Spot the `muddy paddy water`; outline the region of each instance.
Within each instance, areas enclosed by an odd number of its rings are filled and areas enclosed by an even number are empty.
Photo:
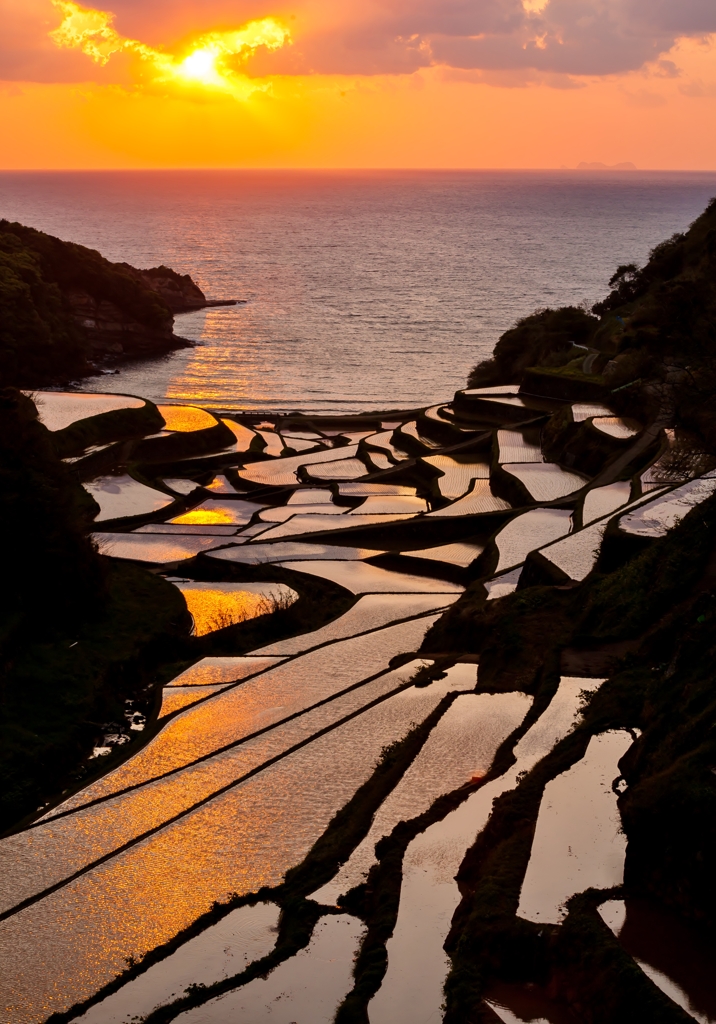
[[[156,463],[118,465],[84,484],[98,500],[96,541],[105,554],[142,564],[178,587],[193,618],[192,657],[174,664],[156,684],[154,711],[104,772],[98,763],[88,783],[64,794],[0,843],[1,1024],[39,1024],[55,1013],[89,1024],[127,1024],[163,1007],[164,1021],[329,1024],[344,1005],[376,1024],[436,1024],[443,1019],[444,986],[454,963],[445,948],[466,890],[457,878],[474,847],[498,821],[502,800],[532,791],[532,833],[511,889],[513,919],[524,927],[560,928],[569,898],[591,887],[610,892],[623,881],[625,847],[614,780],[636,735],[623,728],[587,730],[581,713],[606,680],[562,675],[554,664],[528,686],[490,684],[472,653],[422,648],[427,634],[447,610],[479,595],[497,609],[524,582],[523,569],[536,554],[574,583],[589,575],[608,527],[627,536],[662,535],[678,516],[713,493],[712,478],[656,492],[642,489],[640,474],[595,488],[588,477],[545,460],[536,429],[515,427],[516,397],[470,390],[449,405],[353,420],[240,417],[230,420],[236,443],[195,457],[191,440],[212,418],[203,408],[166,407],[166,429],[151,442],[172,441],[172,457]],[[711,1005],[694,980],[633,938],[635,910],[617,927],[618,911],[606,919],[646,977],[673,1000],[699,1020],[710,1020]],[[58,396],[40,406],[51,430],[121,407],[142,410],[141,398]],[[482,1008],[506,1022],[562,1018],[491,980]],[[459,404],[486,400],[495,410],[490,425],[459,416]],[[230,625],[244,620],[261,640],[234,648]],[[604,408],[583,405],[572,412],[583,423],[605,415]],[[393,925],[380,932],[387,904],[394,907]],[[370,906],[376,884],[387,902]],[[550,761],[568,749],[569,765]]]

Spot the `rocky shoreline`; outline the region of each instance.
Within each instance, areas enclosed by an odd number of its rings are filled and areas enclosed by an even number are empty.
[[[193,343],[174,333],[174,316],[210,307],[238,304],[238,299],[208,299],[188,274],[183,275],[163,265],[142,270],[125,263],[111,263],[95,251],[2,219],[0,223],[0,317],[4,326],[0,335],[0,384],[30,388],[59,386],[129,360],[155,358]]]

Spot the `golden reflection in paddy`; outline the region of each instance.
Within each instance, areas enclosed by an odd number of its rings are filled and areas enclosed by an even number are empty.
[[[166,686],[189,686],[193,685],[206,686],[219,683],[232,683],[269,668],[282,661],[283,657],[268,656],[258,657],[248,656],[218,656],[202,658],[170,681]]]
[[[387,668],[390,659],[398,653],[418,649],[426,631],[438,617],[437,613],[372,633],[333,644],[280,665],[192,708],[168,722],[162,731],[132,758],[67,801],[62,808],[76,807],[98,798],[158,777],[285,718]]]
[[[382,697],[400,689],[425,662],[419,661],[409,664],[249,741],[175,775],[78,811],[73,815],[50,820],[30,832],[11,837],[3,843],[3,856],[6,867],[0,887],[0,910],[5,911],[46,888],[58,883],[145,833],[160,826],[297,745]],[[430,694],[432,700],[445,690],[441,683]]]
[[[157,406],[164,419],[167,430],[182,432],[190,432],[217,426],[217,420],[212,414],[203,409],[194,406],[172,405],[161,404]]]
[[[182,525],[196,524],[205,525],[217,525],[221,524],[234,525],[235,523],[231,510],[223,508],[217,509],[209,509],[201,508],[199,509],[191,510],[171,520],[171,523]]]
[[[159,718],[165,717],[177,711],[196,703],[205,697],[214,695],[232,684],[228,683],[223,685],[176,687],[165,687],[162,697],[162,703]]]
[[[280,584],[274,585],[270,588],[253,590],[232,589],[228,586],[212,588],[196,587],[181,584],[179,588],[182,592],[189,610],[194,620],[195,634],[201,636],[218,629],[264,615],[272,613],[282,607],[287,607],[297,599],[298,595],[292,589]]]
[[[312,743],[143,842],[131,848],[1,924],[0,937],[5,965],[2,997],[4,1004],[22,1005],[28,1019],[44,1017],[90,995],[124,969],[128,955],[137,957],[168,939],[230,893],[246,893],[281,882],[288,868],[300,862],[337,812],[370,775],[384,746],[400,738],[435,706],[441,690],[410,688]]]

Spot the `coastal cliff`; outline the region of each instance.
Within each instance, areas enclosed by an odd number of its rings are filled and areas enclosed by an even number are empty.
[[[164,266],[141,271],[125,263],[111,263],[94,250],[55,237],[17,223],[0,220],[0,385],[30,388],[59,383],[94,371],[98,365],[134,358],[158,356],[190,343],[174,334],[174,315],[211,304],[189,275],[181,275]]]

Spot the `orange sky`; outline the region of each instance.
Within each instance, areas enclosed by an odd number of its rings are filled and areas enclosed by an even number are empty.
[[[632,162],[641,168],[716,169],[716,4],[709,0],[549,0],[302,0],[288,7],[261,0],[110,0],[106,7],[83,8],[67,0],[0,0],[4,39],[0,53],[0,166],[7,168],[218,167],[574,167],[581,161]]]

